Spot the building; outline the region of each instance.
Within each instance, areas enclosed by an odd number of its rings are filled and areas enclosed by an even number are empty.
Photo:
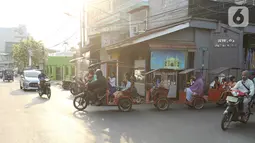
[[[254,1],[247,1],[246,5],[250,11],[250,24],[244,28],[237,28],[229,27],[227,21],[227,11],[229,7],[235,5],[233,2],[221,0],[141,0],[125,1],[117,0],[113,1],[109,0],[104,6],[111,4],[114,6],[109,6],[107,10],[108,14],[98,10],[98,13],[92,16],[101,15],[98,19],[90,23],[90,28],[89,37],[93,38],[97,37],[99,42],[101,38],[101,46],[93,47],[90,49],[99,49],[100,53],[99,56],[100,60],[118,60],[139,69],[136,73],[141,73],[155,69],[160,68],[189,69],[188,68],[202,69],[201,68],[210,70],[221,67],[226,67],[249,68],[253,66],[253,54],[255,28],[255,21],[254,10]],[[133,71],[133,69],[123,68],[122,72]],[[111,71],[107,67],[106,71]],[[105,72],[107,75],[111,72]]]
[[[52,76],[52,79],[55,80],[70,80],[73,78],[71,77],[75,75],[75,66],[73,65],[69,62],[72,58],[73,54],[72,52],[60,52],[56,53],[53,53],[49,54],[48,58],[46,62],[45,70],[48,76]]]
[[[27,26],[21,25],[17,27],[7,28],[0,28],[0,68],[11,67],[13,66],[12,51],[12,45],[18,43],[22,38],[26,38],[28,35],[26,27]]]

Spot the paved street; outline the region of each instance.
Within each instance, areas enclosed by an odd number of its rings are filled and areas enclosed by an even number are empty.
[[[58,87],[52,87],[52,97],[49,101],[47,98],[39,98],[37,92],[25,92],[19,89],[19,85],[18,81],[11,83],[3,83],[1,80],[0,85],[0,138],[0,143],[242,143],[255,143],[255,117],[252,116],[250,122],[246,125],[239,123],[232,124],[232,128],[225,132],[221,131],[220,124],[223,109],[208,106],[204,109],[199,111],[185,108],[180,105],[175,105],[171,110],[164,112],[159,112],[154,109],[152,105],[134,106],[134,111],[129,113],[118,112],[116,107],[88,107],[87,112],[76,112],[72,104],[72,100],[69,95],[69,91],[63,91]]]

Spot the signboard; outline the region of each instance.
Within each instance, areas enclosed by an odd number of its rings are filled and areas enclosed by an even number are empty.
[[[213,43],[215,48],[237,48],[239,45],[239,40],[235,39],[237,38],[230,37],[229,35],[215,34],[217,35],[213,35]]]
[[[151,69],[158,69],[162,68],[173,69],[185,69],[185,52],[181,51],[173,50],[155,50],[151,51],[151,60],[150,65]]]

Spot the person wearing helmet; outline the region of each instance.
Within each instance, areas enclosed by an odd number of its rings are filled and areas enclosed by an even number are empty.
[[[44,88],[43,85],[44,80],[47,78],[46,74],[44,74],[43,69],[40,74],[38,76],[39,81],[38,90],[40,90]]]
[[[97,100],[97,95],[100,94],[104,94],[102,93],[106,92],[107,88],[107,81],[105,77],[103,75],[102,71],[99,69],[97,69],[95,73],[97,78],[95,78],[97,79],[87,84],[89,90],[93,92],[93,93],[90,100],[93,102],[96,102]]]

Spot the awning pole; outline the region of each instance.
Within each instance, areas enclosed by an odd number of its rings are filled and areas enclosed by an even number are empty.
[[[119,60],[117,60],[116,67],[116,74],[117,86],[119,85]]]

